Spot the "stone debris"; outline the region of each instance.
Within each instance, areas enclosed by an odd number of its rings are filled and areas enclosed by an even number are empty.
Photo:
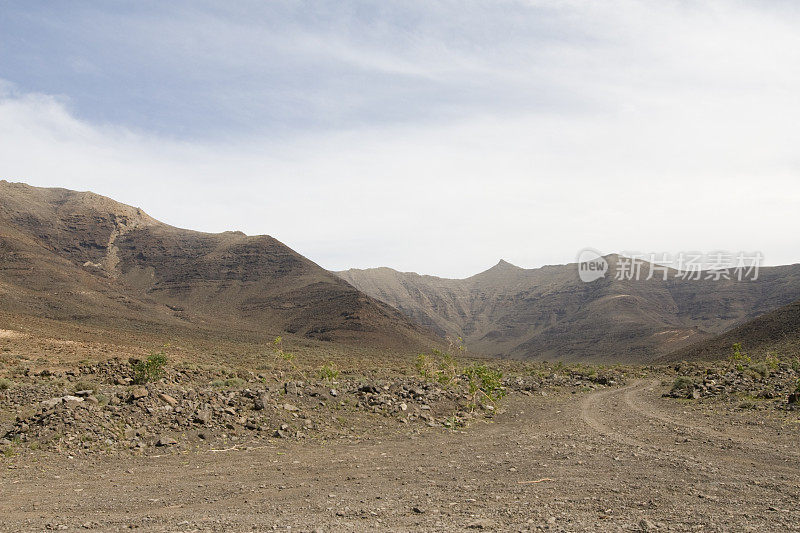
[[[305,379],[277,381],[274,376],[241,371],[236,376],[220,375],[218,371],[170,367],[160,380],[145,384],[134,384],[133,361],[110,359],[62,373],[49,371],[30,376],[0,396],[0,409],[21,414],[13,422],[0,425],[0,438],[16,446],[36,443],[40,448],[72,453],[108,453],[114,451],[147,453],[155,449],[191,449],[200,446],[228,446],[268,439],[336,438],[351,435],[348,419],[367,416],[391,418],[413,432],[413,425],[453,429],[465,426],[474,418],[494,416],[496,406],[488,404],[471,405],[465,384],[445,385],[415,377],[402,376],[391,380],[341,376],[333,389],[328,382]],[[623,375],[616,371],[609,371],[602,376],[576,373],[520,376],[504,380],[503,386],[508,391],[529,393],[553,386],[594,387],[622,383]]]

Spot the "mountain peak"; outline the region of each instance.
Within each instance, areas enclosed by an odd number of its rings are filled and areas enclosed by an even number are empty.
[[[501,258],[496,265],[488,270],[493,271],[498,271],[519,270],[523,270],[522,268],[512,264]]]
[[[485,280],[506,279],[510,276],[513,276],[517,273],[524,272],[525,269],[514,265],[502,259],[495,265],[484,271],[465,279],[480,280]]]

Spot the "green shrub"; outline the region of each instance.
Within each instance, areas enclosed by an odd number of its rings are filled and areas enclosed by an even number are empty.
[[[282,379],[286,372],[293,372],[298,370],[295,362],[295,354],[283,350],[282,337],[279,336],[274,339],[272,346],[275,362],[275,368],[278,373],[278,376]]]
[[[459,428],[466,427],[465,423],[456,416],[452,415],[443,421],[443,426],[453,430]]]
[[[769,367],[766,363],[763,362],[759,363],[755,363],[750,365],[749,370],[746,374],[750,375],[754,380],[763,379],[769,376],[771,372]]]
[[[466,369],[465,374],[467,381],[470,398],[470,405],[473,409],[480,402],[486,400],[493,404],[502,398],[505,394],[505,390],[502,385],[502,373],[483,364],[479,364],[475,363]]]
[[[456,382],[459,374],[458,367],[455,357],[449,352],[444,352],[434,349],[430,355],[426,354],[418,354],[415,365],[418,373],[423,379],[434,381],[442,385],[449,385]]]
[[[743,371],[746,366],[752,363],[752,359],[744,352],[742,350],[740,343],[734,343],[732,346],[733,350],[733,354],[729,358],[730,363],[739,371]]]
[[[145,361],[138,361],[134,366],[134,384],[142,384],[154,381],[160,379],[164,374],[164,369],[167,363],[167,357],[164,351],[151,354]]]
[[[321,379],[326,381],[331,382],[335,380],[339,377],[340,372],[332,362],[330,362],[323,365],[320,369],[319,373]]]
[[[673,383],[671,388],[670,393],[685,393],[687,394],[693,390],[695,384],[694,380],[688,377],[682,376],[675,379]]]
[[[780,359],[774,353],[769,353],[766,357],[764,362],[768,366],[770,370],[774,371],[778,369],[780,365]]]
[[[416,357],[415,367],[419,375],[424,379],[430,379],[432,372],[432,365],[430,356],[421,353]]]
[[[76,382],[72,388],[74,392],[82,391],[86,390],[90,390],[95,393],[99,388],[96,383],[89,381],[81,380]]]
[[[439,359],[436,378],[437,382],[443,385],[447,385],[453,383],[457,380],[458,373],[458,369],[456,361],[453,355],[448,352],[438,354]]]
[[[230,377],[224,380],[217,380],[212,382],[212,386],[219,388],[239,388],[245,385],[246,381],[238,377]]]
[[[13,386],[13,382],[11,380],[4,378],[0,378],[0,390],[7,390],[9,389]]]

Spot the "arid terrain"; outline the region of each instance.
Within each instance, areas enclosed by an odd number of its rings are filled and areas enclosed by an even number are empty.
[[[0,511],[0,530],[287,531],[800,531],[800,272],[797,265],[766,268],[759,280],[741,283],[578,281],[572,264],[527,271],[506,263],[464,281],[403,274],[391,270],[328,272],[273,238],[237,233],[206,234],[170,227],[133,208],[94,194],[0,182]]]
[[[797,147],[800,100],[800,1],[425,1],[347,0],[39,2],[0,0],[0,533],[76,532],[501,533],[800,533],[800,159]]]
[[[673,271],[666,280],[659,271],[649,279],[651,265],[643,265],[641,280],[616,279],[615,271],[621,257],[614,254],[607,256],[610,274],[592,283],[582,283],[577,274],[577,264],[547,266],[536,269],[524,269],[503,261],[486,271],[465,279],[448,279],[400,272],[387,268],[361,270],[353,269],[338,273],[341,277],[371,296],[390,305],[442,335],[461,336],[472,349],[497,356],[545,360],[564,360],[644,363],[708,339],[778,307],[800,300],[800,265],[762,268],[755,280],[720,279],[683,279]]]
[[[800,457],[797,450],[800,427],[796,412],[769,411],[758,416],[720,406],[661,398],[665,388],[658,379],[645,375],[621,386],[582,391],[566,388],[531,395],[511,394],[496,417],[460,430],[426,427],[407,435],[388,423],[329,442],[271,441],[249,448],[164,453],[151,456],[22,456],[3,462],[1,508],[3,531],[67,530],[248,531],[254,530],[331,531],[420,530],[593,531],[800,531]]]
[[[565,365],[560,363],[494,362],[457,352],[450,368],[440,353],[423,360],[401,355],[337,356],[334,362],[316,358],[317,348],[300,351],[292,366],[286,366],[275,348],[253,359],[255,366],[190,362],[192,351],[179,345],[167,347],[168,358],[162,377],[137,386],[135,360],[149,356],[122,345],[58,341],[4,329],[2,340],[5,375],[0,401],[2,434],[0,464],[0,529],[7,531],[77,530],[210,531],[409,531],[493,530],[504,531],[800,531],[800,454],[800,410],[787,399],[800,376],[800,365],[789,360],[696,362],[664,366]],[[470,396],[469,367],[488,366],[503,374],[495,399]],[[229,358],[247,362],[246,347],[230,344]],[[48,359],[21,355],[32,348],[57,354]],[[102,352],[101,362],[74,360]]]

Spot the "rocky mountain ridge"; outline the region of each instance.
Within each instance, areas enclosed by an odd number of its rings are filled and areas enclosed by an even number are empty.
[[[441,335],[461,336],[469,349],[498,356],[545,359],[646,362],[714,336],[755,317],[800,298],[800,265],[761,268],[757,279],[740,281],[732,274],[729,279],[683,279],[672,270],[665,281],[659,274],[648,280],[649,265],[644,265],[640,279],[622,280],[611,274],[590,283],[579,280],[577,264],[547,266],[536,269],[524,269],[501,261],[487,271],[465,279],[449,279],[395,271],[387,268],[345,271],[337,273],[355,287],[392,306]],[[609,273],[615,272],[620,256],[608,255]]]

